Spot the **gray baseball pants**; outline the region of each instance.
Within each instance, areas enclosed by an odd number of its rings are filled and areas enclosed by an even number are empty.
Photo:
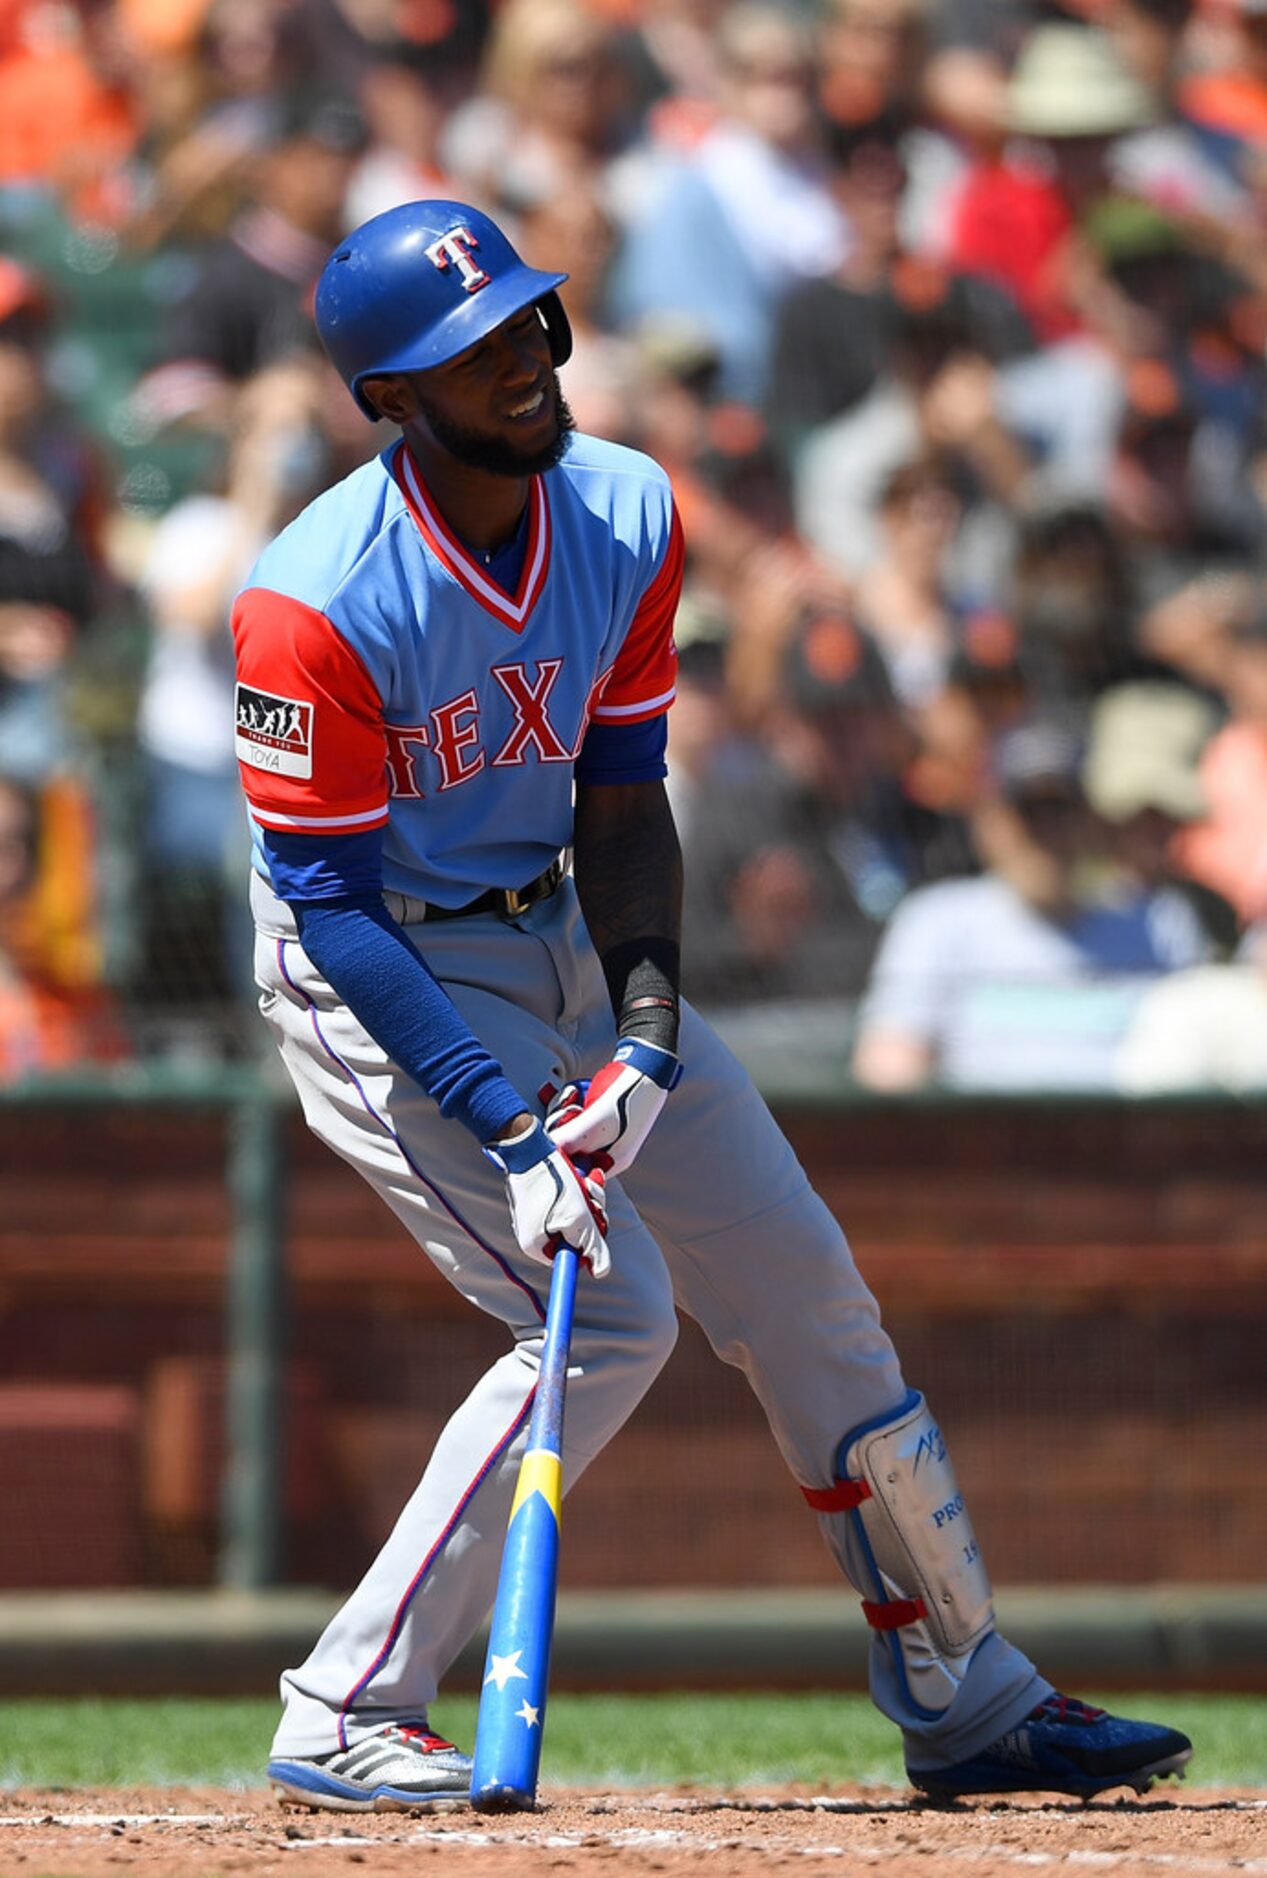
[[[389,1539],[303,1664],[282,1676],[283,1713],[273,1751],[286,1756],[321,1755],[390,1723],[423,1719],[443,1674],[491,1608],[538,1360],[548,1282],[545,1267],[520,1255],[511,1231],[502,1177],[473,1140],[384,1055],[302,951],[290,912],[256,876],[252,883],[260,1003],[314,1133],[363,1174],[457,1291],[508,1327],[511,1343],[449,1420]],[[758,1396],[787,1467],[802,1486],[827,1487],[845,1431],[891,1412],[907,1393],[897,1357],[839,1226],[818,1197],[747,1075],[698,1014],[684,1006],[680,1049],[686,1072],[632,1169],[609,1185],[611,1272],[601,1284],[581,1274],[570,1360],[564,1463],[565,1492],[630,1415],[673,1349],[679,1309],[696,1319],[721,1360],[740,1367]],[[603,977],[569,879],[514,923],[489,915],[409,926],[410,936],[471,1027],[530,1103],[539,1088],[594,1073],[611,1056],[615,1027]],[[1024,1656],[993,1631],[976,1653],[952,1704],[936,1719],[914,1710],[878,1641],[870,1656],[873,1699],[903,1731],[908,1757],[924,1768],[970,1757],[1017,1723],[1051,1689]],[[829,1546],[846,1569],[846,1515],[818,1514]]]

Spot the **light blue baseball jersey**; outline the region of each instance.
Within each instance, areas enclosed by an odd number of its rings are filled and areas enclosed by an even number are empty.
[[[399,442],[311,503],[263,552],[232,612],[237,657],[236,746],[255,835],[256,867],[267,876],[261,831],[332,838],[381,828],[383,887],[447,906],[460,906],[488,886],[517,887],[538,875],[572,839],[572,775],[590,725],[639,724],[664,714],[673,698],[676,663],[672,629],[682,579],[683,544],[668,478],[650,458],[627,448],[575,433],[560,465],[532,479],[522,569],[516,593],[506,592],[442,519],[404,442]]]

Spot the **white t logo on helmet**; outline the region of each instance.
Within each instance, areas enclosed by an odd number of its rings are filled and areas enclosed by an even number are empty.
[[[434,241],[424,251],[437,270],[447,271],[451,264],[458,269],[461,283],[467,293],[473,293],[489,283],[490,277],[471,259],[468,249],[479,247],[477,239],[467,227],[461,226]]]

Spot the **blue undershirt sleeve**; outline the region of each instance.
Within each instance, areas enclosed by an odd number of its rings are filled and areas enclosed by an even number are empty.
[[[267,834],[264,843],[276,891],[292,906],[301,942],[310,959],[382,1049],[436,1101],[443,1115],[461,1122],[482,1144],[492,1140],[528,1105],[510,1083],[496,1059],[478,1041],[403,929],[388,913],[379,887],[364,891],[365,851],[335,852],[366,840],[361,835],[337,840]],[[304,889],[316,889],[318,897],[304,898]],[[375,873],[379,846],[374,836]]]
[[[635,724],[593,723],[587,730],[575,768],[576,781],[587,784],[621,784],[660,780],[667,776],[667,713]]]
[[[274,891],[286,902],[336,900],[377,895],[382,891],[381,829],[372,829],[346,836],[318,836],[285,834],[264,828],[262,832],[264,850]]]

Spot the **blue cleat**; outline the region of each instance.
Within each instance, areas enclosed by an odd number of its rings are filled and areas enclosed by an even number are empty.
[[[392,1725],[343,1749],[319,1756],[271,1759],[267,1775],[285,1804],[340,1811],[422,1811],[440,1802],[469,1799],[472,1762],[468,1756],[425,1726]]]
[[[1155,1777],[1172,1774],[1182,1777],[1193,1745],[1184,1734],[1161,1725],[1117,1717],[1072,1698],[1053,1693],[1016,1727],[971,1759],[935,1770],[907,1769],[908,1778],[919,1791],[937,1799],[1014,1792],[1055,1792],[1087,1798],[1115,1787],[1129,1787],[1142,1794],[1148,1791]]]

